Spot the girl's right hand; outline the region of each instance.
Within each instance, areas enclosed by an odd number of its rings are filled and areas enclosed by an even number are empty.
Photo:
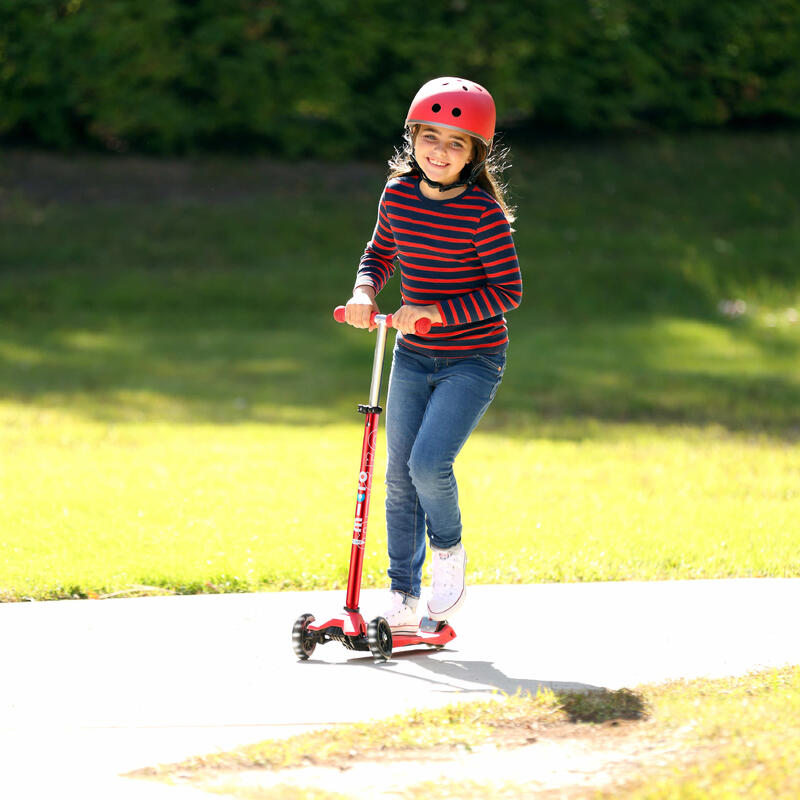
[[[377,305],[375,301],[375,293],[373,288],[368,286],[360,286],[355,289],[351,298],[345,305],[345,322],[357,328],[367,328],[372,331],[376,326],[370,323],[370,319],[373,313],[380,313]]]

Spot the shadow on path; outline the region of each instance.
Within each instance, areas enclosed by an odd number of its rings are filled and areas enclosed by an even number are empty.
[[[438,657],[426,650],[408,650],[393,654],[390,662],[376,663],[371,656],[351,658],[338,666],[354,666],[393,671],[399,669],[401,662],[411,661],[416,666],[428,671],[430,676],[416,674],[405,671],[395,672],[398,676],[440,686],[450,692],[484,694],[494,690],[504,694],[529,693],[535,696],[541,689],[548,689],[556,693],[565,692],[605,691],[605,687],[575,682],[512,677],[507,675],[488,661]],[[307,664],[312,664],[315,660],[308,660]]]

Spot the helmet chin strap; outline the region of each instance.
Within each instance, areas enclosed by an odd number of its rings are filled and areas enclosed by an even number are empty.
[[[482,169],[485,163],[485,160],[473,167],[467,180],[446,184],[429,179],[418,163],[414,155],[412,153],[410,160],[413,166],[419,171],[421,178],[430,186],[440,192],[444,192],[464,186],[468,187],[475,184]]]

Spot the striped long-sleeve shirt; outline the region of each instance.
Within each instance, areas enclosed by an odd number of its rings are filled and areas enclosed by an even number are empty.
[[[400,264],[402,297],[405,304],[437,305],[444,325],[433,327],[427,335],[403,335],[401,345],[432,357],[458,357],[503,351],[508,344],[508,333],[503,313],[519,306],[522,295],[522,279],[510,227],[498,202],[478,186],[469,187],[462,195],[450,200],[431,200],[421,194],[418,176],[405,176],[389,180],[381,197],[376,227],[360,261],[355,285],[370,285],[379,293],[394,272],[396,262]]]

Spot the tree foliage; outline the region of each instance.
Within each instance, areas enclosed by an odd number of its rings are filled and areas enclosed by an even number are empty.
[[[352,157],[382,149],[397,138],[409,101],[421,82],[438,75],[457,74],[487,84],[497,100],[501,126],[609,132],[659,128],[673,129],[800,117],[800,0],[649,0],[446,0],[439,2],[372,0],[134,0],[5,0],[0,6],[0,137],[58,149],[89,145],[167,154],[212,149],[268,151],[283,156]]]

